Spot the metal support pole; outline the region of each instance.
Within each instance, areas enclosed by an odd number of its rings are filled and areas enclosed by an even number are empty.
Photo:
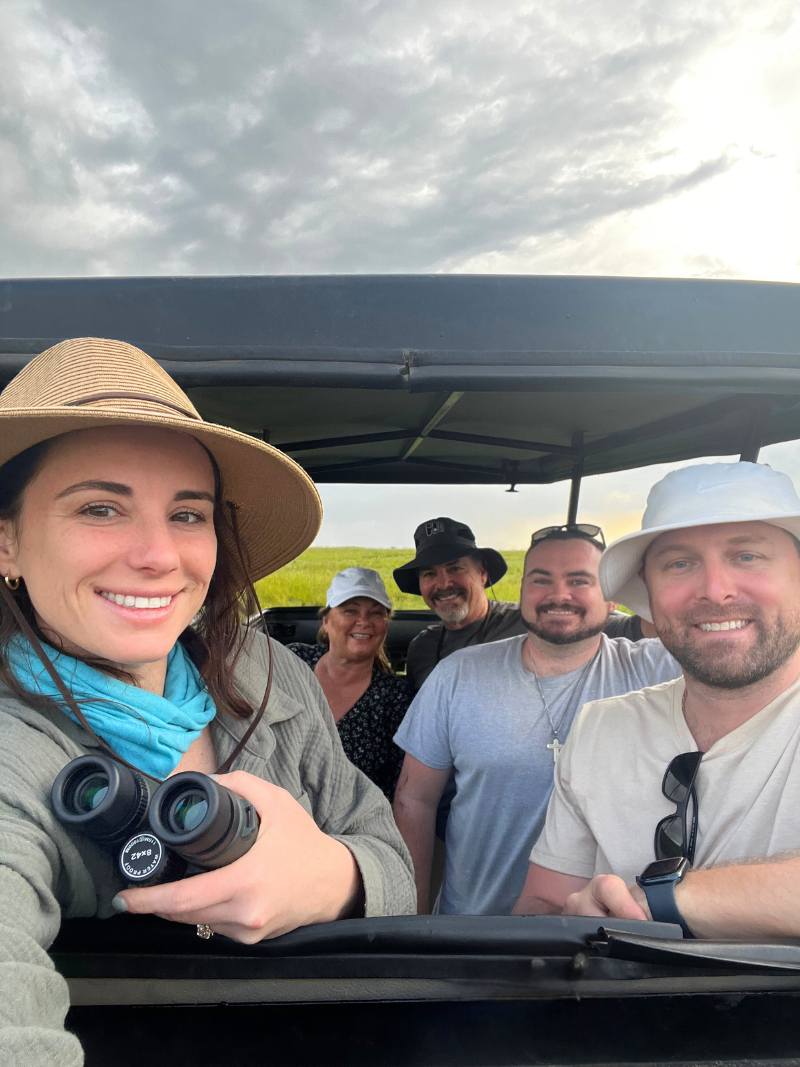
[[[747,428],[746,435],[739,458],[740,461],[757,462],[765,426],[771,410],[771,404],[766,400],[760,400],[754,404]]]
[[[576,463],[572,476],[566,524],[574,524],[577,520],[579,497],[584,464],[583,459],[583,446],[584,434],[580,431],[573,434],[572,445],[577,457]]]

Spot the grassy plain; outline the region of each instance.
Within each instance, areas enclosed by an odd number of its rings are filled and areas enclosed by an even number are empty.
[[[394,582],[392,570],[414,557],[411,549],[378,549],[351,547],[311,548],[281,570],[257,583],[256,587],[262,607],[324,605],[327,588],[334,574],[349,566],[371,567],[381,574],[395,609],[423,608],[424,604],[419,597],[401,593]],[[498,600],[517,601],[524,552],[509,550],[502,553],[509,565],[508,573],[493,587]]]

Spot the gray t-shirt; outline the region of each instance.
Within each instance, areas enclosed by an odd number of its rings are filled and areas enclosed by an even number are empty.
[[[407,656],[407,675],[411,681],[414,689],[418,690],[439,662],[453,653],[464,648],[501,640],[527,632],[517,604],[490,600],[487,614],[481,619],[461,629],[447,629],[442,622],[432,624],[415,636],[409,644]]]
[[[554,736],[534,677],[522,664],[523,635],[457,652],[441,663],[416,696],[395,736],[395,743],[421,762],[435,769],[455,769],[457,791],[447,824],[445,873],[438,907],[442,914],[509,914],[523,886],[532,844],[540,832],[553,783],[554,758],[547,746]],[[616,695],[676,677],[681,670],[658,639],[634,643],[624,639],[611,640],[601,635],[598,652],[587,665],[563,675],[539,680],[561,743],[565,740],[576,711],[588,700]]]
[[[409,645],[407,656],[407,674],[415,691],[420,689],[423,683],[441,660],[461,649],[526,634],[527,630],[518,605],[510,602],[489,601],[489,608],[485,618],[460,629],[447,629],[441,621],[427,627],[414,637]],[[615,612],[610,615],[604,631],[610,637],[624,637],[634,641],[642,640],[641,621],[638,617]]]

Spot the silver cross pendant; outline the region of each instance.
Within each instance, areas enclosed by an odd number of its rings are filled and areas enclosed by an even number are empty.
[[[545,746],[552,752],[554,765],[556,764],[560,751],[563,747],[557,736],[554,736],[550,743]]]

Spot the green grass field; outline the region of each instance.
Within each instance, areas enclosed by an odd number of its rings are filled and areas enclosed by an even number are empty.
[[[256,587],[262,607],[324,605],[326,591],[333,575],[348,566],[372,567],[381,574],[395,609],[424,608],[421,598],[401,593],[392,576],[392,570],[413,557],[412,549],[374,549],[351,547],[331,548],[312,548],[276,573],[257,583]],[[517,601],[524,552],[508,550],[503,553],[509,565],[508,573],[494,588],[497,598],[501,600]]]

